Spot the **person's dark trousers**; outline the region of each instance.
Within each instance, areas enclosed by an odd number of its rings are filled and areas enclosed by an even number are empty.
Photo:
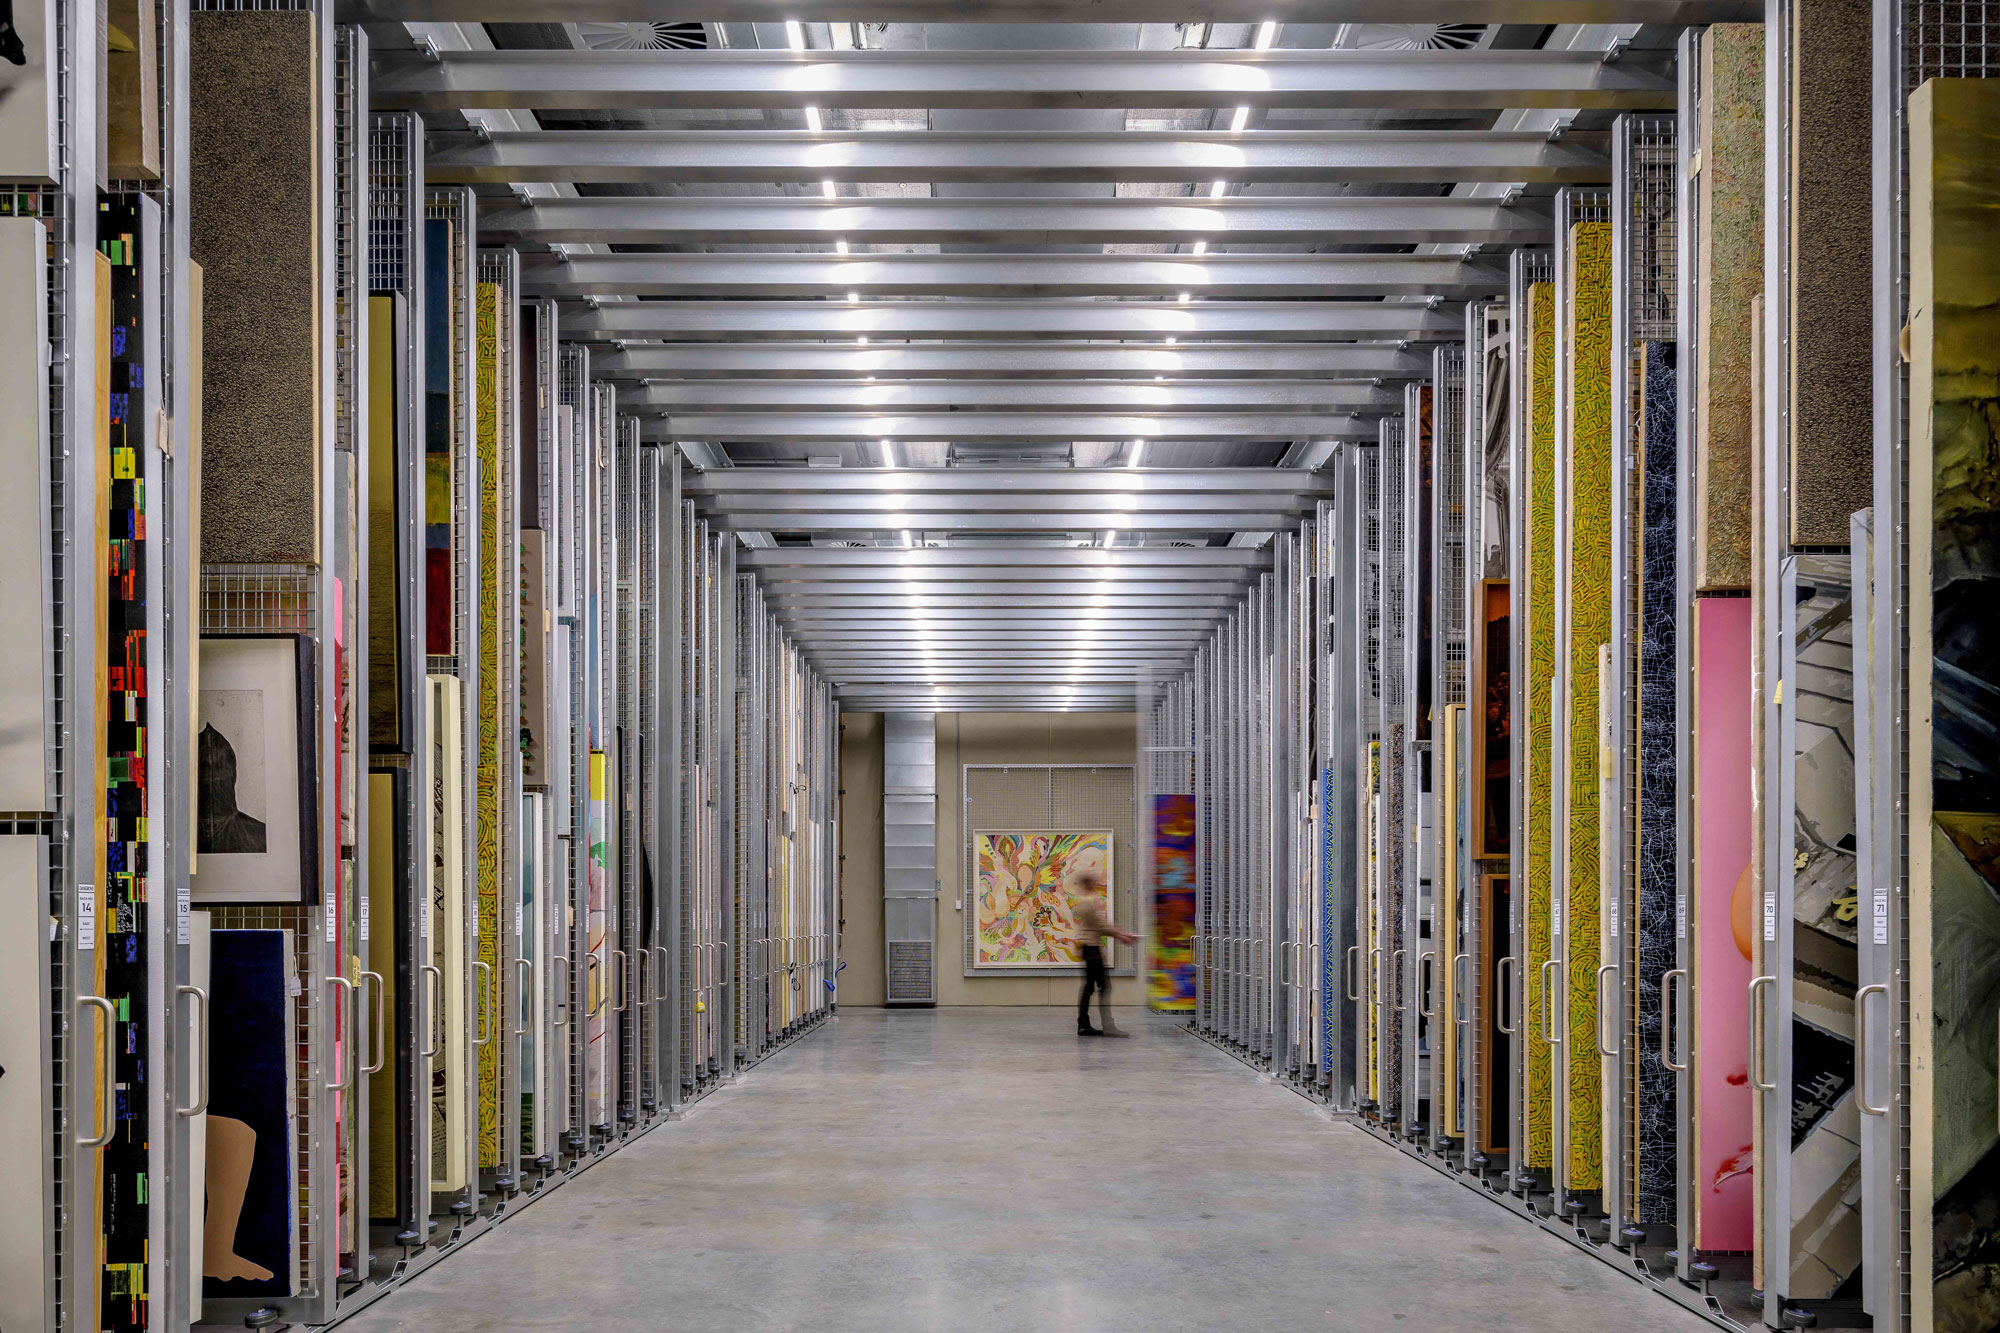
[[[1096,945],[1084,945],[1082,951],[1085,973],[1078,1004],[1078,1029],[1080,1033],[1090,1029],[1089,1007],[1094,990],[1099,994],[1105,1029],[1111,1028],[1108,983],[1108,974],[1102,949]]]

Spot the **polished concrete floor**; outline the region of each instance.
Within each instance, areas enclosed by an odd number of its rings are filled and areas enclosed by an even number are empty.
[[[504,1329],[1133,1330],[1321,1328],[1343,1330],[1693,1330],[1711,1327],[1655,1293],[1315,1108],[1167,1023],[1129,1012],[1133,1041],[1077,1041],[1063,1010],[964,1009],[933,1011],[852,1010],[699,1105],[687,1119],[654,1131],[368,1309],[344,1327],[355,1331]]]

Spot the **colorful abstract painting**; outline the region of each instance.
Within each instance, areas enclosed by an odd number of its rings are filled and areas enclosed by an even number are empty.
[[[1601,957],[1602,871],[1600,816],[1600,646],[1610,641],[1612,613],[1611,568],[1611,225],[1581,222],[1571,227],[1564,349],[1568,366],[1567,512],[1564,528],[1568,553],[1566,640],[1567,702],[1564,801],[1567,899],[1562,917],[1567,947],[1562,975],[1567,988],[1566,1096],[1567,1188],[1599,1189],[1603,1180],[1604,1123],[1601,1113],[1603,1066],[1598,1047],[1597,971]]]
[[[1152,1008],[1165,1012],[1192,1012],[1195,999],[1194,957],[1195,911],[1195,797],[1189,793],[1157,794],[1153,799],[1152,936],[1148,994]]]
[[[453,322],[457,310],[452,257],[454,248],[453,225],[439,218],[424,222],[424,502],[425,652],[438,657],[454,653],[454,589],[452,555],[454,390],[453,359]]]
[[[114,1133],[103,1153],[101,1326],[108,1331],[148,1326],[150,1226],[148,1196],[150,1073],[146,1056],[149,1039],[147,909],[150,887],[148,818],[150,798],[147,662],[147,539],[145,473],[149,413],[145,331],[154,318],[140,245],[158,235],[156,205],[132,196],[107,196],[99,215],[99,247],[111,266],[110,380],[100,387],[110,403],[109,490],[99,498],[109,509],[108,585],[100,590],[110,631],[101,704],[106,720],[105,844],[98,850],[103,887],[98,948],[104,970],[101,993],[116,1007]]]
[[[591,751],[588,761],[588,845],[586,919],[585,1123],[591,1127],[608,1126],[612,1120],[609,1065],[610,1047],[610,929],[609,876],[610,854],[608,822],[609,778],[606,752]]]
[[[1025,831],[978,831],[973,834],[974,967],[979,968],[1039,967],[1080,965],[1082,940],[1075,920],[1073,899],[1082,877],[1089,873],[1104,880],[1108,915],[1113,915],[1112,834],[1107,831]]]
[[[1937,78],[1922,85],[1910,100],[1909,555],[1910,636],[1909,829],[1913,1027],[1925,1035],[1912,1058],[1914,1114],[1929,1117],[1930,1150],[1913,1175],[1932,1195],[1930,1224],[1914,1248],[1920,1264],[1928,1251],[1931,1282],[1915,1292],[1918,1318],[1931,1305],[1929,1327],[1951,1333],[2000,1326],[2000,1132],[1996,1132],[1994,1013],[2000,987],[2000,685],[2000,438],[2000,250],[1992,243],[2000,210],[2000,83]]]
[[[1544,965],[1551,954],[1553,718],[1551,713],[1556,657],[1554,578],[1557,535],[1555,499],[1555,344],[1553,283],[1530,284],[1525,329],[1529,353],[1527,448],[1524,484],[1527,503],[1528,578],[1523,633],[1526,642],[1525,741],[1522,752],[1527,844],[1521,857],[1526,872],[1525,1031],[1534,1035],[1544,1031]],[[1526,1164],[1530,1170],[1545,1170],[1553,1166],[1553,1061],[1546,1041],[1528,1040],[1525,1083]]]

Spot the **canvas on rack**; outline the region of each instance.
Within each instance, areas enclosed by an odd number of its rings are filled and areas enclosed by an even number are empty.
[[[47,1321],[45,1302],[52,1295],[44,1279],[53,1262],[54,1233],[47,1220],[53,1215],[56,1188],[50,1144],[55,1128],[45,1091],[53,1082],[50,1026],[47,1022],[0,1021],[0,1197],[7,1205],[0,1209],[0,1329],[41,1329]],[[0,1013],[17,1017],[47,1012],[52,984],[48,887],[42,838],[31,835],[0,835]],[[92,1033],[96,1019],[84,1011],[89,1023],[80,1032]]]
[[[449,1193],[464,1189],[470,1177],[471,1133],[469,1123],[472,1076],[468,1055],[465,849],[463,683],[450,675],[428,677],[430,692],[430,846],[426,862],[424,921],[428,928],[425,971],[435,989],[426,1049],[435,1052],[430,1061],[430,1112],[427,1123],[432,1193]]]
[[[411,965],[405,917],[408,904],[402,869],[408,862],[408,833],[406,829],[407,768],[371,770],[368,775],[368,868],[370,933],[365,945],[367,969],[381,978],[378,1002],[384,1012],[398,1016],[384,1033],[389,1050],[373,1052],[385,1067],[369,1080],[367,1105],[369,1148],[368,1215],[374,1222],[387,1224],[399,1221],[405,1194],[411,1129],[405,1108],[412,1093],[408,1072],[406,1020],[401,1002],[401,976]]]
[[[2000,84],[1987,79],[1931,79],[1909,101],[1909,718],[1910,1026],[1919,1035],[1912,1063],[1912,1189],[1931,1214],[1912,1218],[1913,1308],[1920,1327],[1959,1330],[2000,1326],[2000,1262],[1993,1219],[2000,1214],[2000,1129],[1996,1129],[1993,996],[2000,991],[2000,728],[1993,702],[2000,689],[2000,638],[1993,609],[2000,596],[2000,401],[1993,368],[2000,363],[2000,250],[1993,243],[1996,203],[2000,203]]]
[[[0,180],[54,183],[60,166],[58,80],[59,62],[57,0],[10,0],[7,21],[0,25]]]
[[[1183,792],[1154,795],[1151,967],[1149,989],[1150,1006],[1161,1012],[1189,1012],[1194,1008],[1195,858],[1196,797]]]
[[[158,180],[160,176],[159,25],[155,0],[110,0],[105,18],[106,54],[104,67],[106,178],[116,180]],[[24,0],[11,0],[17,9]]]
[[[198,816],[196,873],[191,878],[192,900],[213,905],[306,905],[318,900],[318,829],[314,681],[312,640],[299,634],[271,635],[204,636],[200,642],[199,725],[196,760]]]
[[[300,1288],[294,1125],[297,985],[292,932],[284,930],[213,930],[210,935],[209,1094],[206,1145],[206,1208],[203,1248],[203,1286],[206,1299],[286,1297]]]
[[[322,122],[319,17],[311,11],[196,10],[189,17],[190,246],[206,273],[202,559],[207,562],[315,562],[320,558],[319,518],[322,380],[322,304],[331,297],[317,265],[325,163],[319,152]]]
[[[408,463],[404,454],[410,446],[404,437],[403,373],[407,360],[407,301],[401,294],[379,294],[369,297],[369,382],[367,611],[369,748],[378,752],[406,752],[410,745],[403,714],[409,664],[403,648],[407,605],[402,530],[404,508],[401,490]]]
[[[1554,283],[1530,284],[1525,329],[1529,353],[1527,448],[1519,484],[1526,494],[1527,596],[1516,600],[1526,652],[1522,756],[1526,812],[1524,854],[1526,955],[1521,978],[1527,998],[1523,1016],[1528,1033],[1545,1032],[1545,1012],[1554,1000],[1545,990],[1545,965],[1551,959],[1551,913],[1554,902],[1552,861],[1554,752],[1552,704],[1558,646],[1555,630],[1556,491]],[[1531,1171],[1549,1171],[1554,1163],[1554,1060],[1547,1042],[1529,1040],[1524,1081],[1525,1166]]]
[[[0,809],[31,811],[51,809],[50,764],[47,757],[48,691],[44,687],[44,656],[48,650],[49,472],[48,231],[34,218],[0,217],[0,320],[21,335],[14,351],[0,358],[0,463],[14,483],[0,490],[0,534],[8,577],[0,581]]]
[[[1754,1246],[1754,1139],[1748,1073],[1747,1019],[1754,918],[1751,884],[1752,785],[1751,603],[1749,598],[1702,596],[1695,600],[1693,773],[1695,785],[1691,805],[1697,833],[1689,928],[1694,947],[1690,972],[1695,1036],[1689,1056],[1695,1101],[1693,1132],[1696,1249],[1713,1251],[1748,1251]]]
[[[1031,830],[981,831],[972,833],[974,879],[971,898],[975,969],[1036,968],[1079,965],[1082,957],[1073,901],[1084,875],[1096,875],[1106,886],[1106,916],[1113,913],[1112,836],[1111,831]]]
[[[454,445],[460,381],[454,370],[459,290],[453,261],[458,239],[452,224],[445,219],[427,219],[424,224],[424,348],[423,565],[425,621],[424,631],[425,653],[434,656],[451,656],[456,650],[456,574],[453,567],[454,503]]]

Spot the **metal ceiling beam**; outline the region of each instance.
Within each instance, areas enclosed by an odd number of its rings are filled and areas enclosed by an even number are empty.
[[[994,380],[940,381],[727,380],[689,379],[630,385],[618,396],[621,410],[642,415],[689,411],[709,412],[734,410],[887,411],[972,410],[1002,411],[1061,410],[1100,412],[1307,411],[1402,412],[1404,391],[1365,383],[1318,380],[1177,380],[1167,384],[1070,380],[1021,383]]]
[[[1013,469],[991,468],[858,468],[824,469],[790,467],[717,470],[693,475],[684,482],[683,493],[692,497],[762,497],[785,495],[824,497],[833,494],[922,497],[943,495],[974,498],[1000,493],[1041,496],[1074,495],[1188,496],[1206,499],[1227,495],[1291,501],[1333,494],[1332,483],[1308,473],[1256,467],[1208,468],[1117,468]]]
[[[590,369],[597,377],[615,379],[708,375],[783,378],[961,378],[982,377],[1014,381],[1040,378],[1199,377],[1374,379],[1409,380],[1429,377],[1435,368],[1429,350],[1359,344],[1260,344],[1160,346],[1018,342],[929,346],[775,345],[756,343],[634,346],[593,353]]]
[[[1439,51],[1182,49],[1134,51],[794,50],[614,51],[572,50],[381,52],[371,71],[371,101],[377,109],[663,110],[689,108],[1147,108],[1367,108],[1668,110],[1677,98],[1668,51],[1629,52],[1613,64],[1590,52],[1505,50]]]
[[[995,532],[1056,533],[1118,531],[1193,533],[1275,532],[1294,526],[1300,517],[1295,511],[1246,509],[1226,512],[1143,515],[1111,510],[1057,514],[1039,511],[976,513],[929,511],[901,514],[889,523],[877,512],[846,514],[789,512],[783,510],[757,509],[710,515],[711,528],[727,532],[881,533],[894,531],[991,533]]]
[[[940,634],[948,634],[956,621],[958,630],[973,635],[981,625],[1016,623],[1027,625],[1046,624],[1048,617],[1038,612],[996,604],[992,607],[976,609],[945,607],[926,613],[831,608],[822,610],[803,608],[797,613],[781,617],[787,627],[802,633],[816,629],[843,628],[858,634],[884,627],[911,627],[935,623]],[[1116,610],[1104,618],[1110,627],[1155,629],[1168,634],[1204,635],[1214,618],[1197,618],[1160,610]]]
[[[1134,243],[1259,243],[1303,245],[1548,244],[1554,232],[1546,202],[1501,203],[1471,198],[1231,196],[1219,199],[1091,198],[825,198],[603,197],[535,200],[526,205],[496,202],[480,212],[481,243],[524,246],[562,244],[733,244],[944,243],[1027,245]]]
[[[739,571],[756,571],[765,579],[784,576],[776,571],[796,569],[861,572],[871,578],[888,569],[926,571],[931,577],[950,577],[960,571],[1059,568],[1087,578],[1152,577],[1155,571],[1229,570],[1252,576],[1273,566],[1271,552],[1238,548],[1133,547],[981,546],[966,545],[949,547],[871,548],[794,546],[740,551],[737,557]],[[686,484],[693,485],[714,474],[695,474]],[[981,469],[955,469],[973,475],[983,475]],[[1059,471],[1031,473],[1038,480]]]
[[[583,184],[1003,182],[1117,182],[1346,183],[1363,182],[1448,183],[1461,181],[1588,184],[1609,181],[1608,134],[1575,132],[1553,142],[1546,134],[1461,131],[1054,132],[1026,135],[1013,133],[887,132],[555,130],[495,133],[484,139],[468,134],[432,134],[425,176],[431,183],[518,184],[542,182]]]
[[[1098,596],[1098,585],[1083,579],[1065,583],[1047,578],[1021,578],[1012,582],[991,582],[982,578],[909,584],[892,578],[858,583],[845,577],[819,582],[764,582],[761,577],[758,583],[769,606],[817,606],[836,596],[887,596],[900,606],[914,596],[928,605],[941,598],[1015,598],[1029,592],[1050,596],[1062,594],[1086,604]],[[1173,604],[1183,596],[1222,596],[1234,604],[1243,598],[1246,584],[1222,578],[1207,581],[1177,578],[1171,582],[1136,582],[1127,579],[1103,585],[1129,598],[1152,598]]]
[[[853,340],[1044,339],[1176,339],[1359,341],[1447,340],[1464,336],[1464,318],[1461,307],[1410,303],[1294,301],[1181,303],[1060,300],[829,302],[769,301],[677,301],[609,304],[595,309],[569,307],[559,316],[560,336],[573,341],[649,340],[692,341],[751,339]]]
[[[1497,24],[1696,24],[1762,20],[1762,0],[1164,0],[1094,0],[1087,5],[1068,0],[997,0],[968,13],[961,0],[710,0],[700,8],[705,21],[742,23],[825,22],[1026,24],[1211,22],[1305,24],[1446,22]],[[342,21],[548,22],[552,14],[547,0],[342,0],[337,9]],[[570,21],[655,21],[661,13],[657,0],[564,0],[560,17]]]
[[[1351,416],[1270,414],[1101,414],[1030,412],[951,412],[896,414],[777,413],[693,413],[646,419],[642,428],[646,439],[657,441],[700,440],[776,442],[893,441],[1123,441],[1139,438],[1176,441],[1287,440],[1310,438],[1374,439],[1379,432],[1374,420]]]
[[[1170,298],[1186,291],[1210,299],[1253,300],[1402,295],[1464,298],[1505,291],[1507,276],[1503,263],[1441,255],[1212,254],[1208,255],[902,254],[627,254],[523,257],[523,288],[529,296],[660,296],[694,298],[823,298],[911,296],[1001,296],[1024,297],[1130,296]]]
[[[1096,599],[1087,594],[1016,593],[1006,596],[1006,604],[1013,607],[1066,608],[1080,612],[1093,611],[1149,610],[1223,613],[1234,608],[1242,599],[1241,592],[1233,591],[1204,595],[1184,595],[1172,598],[1145,595]],[[931,594],[913,606],[911,599],[898,595],[824,594],[773,604],[773,611],[783,607],[832,610],[837,609],[905,611],[920,615],[948,608],[983,610],[997,601],[991,596]]]

